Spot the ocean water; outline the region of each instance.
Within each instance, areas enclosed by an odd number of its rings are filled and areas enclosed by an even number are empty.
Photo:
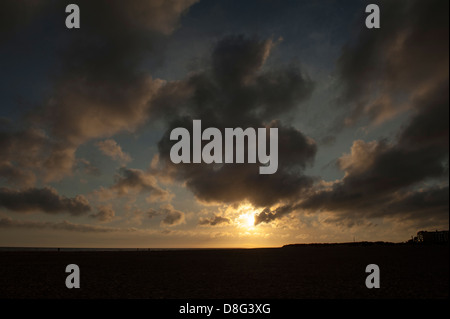
[[[148,249],[138,248],[140,249],[134,248],[71,248],[67,248],[61,247],[63,248],[53,247],[0,247],[0,251],[135,251],[140,250],[144,251],[151,250],[165,250],[163,249]]]
[[[80,251],[167,251],[190,250],[216,250],[237,249],[242,249],[240,248],[79,248],[69,247],[71,248],[63,247],[60,248],[56,247],[0,247],[0,252],[3,251],[65,251],[69,252]]]

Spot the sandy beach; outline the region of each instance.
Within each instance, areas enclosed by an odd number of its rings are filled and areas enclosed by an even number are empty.
[[[337,246],[309,246],[263,249],[189,250],[172,251],[64,251],[32,251],[0,252],[0,298],[120,298],[178,299],[273,298],[277,299],[384,298],[448,298],[449,286],[449,269],[448,246],[375,245],[366,247],[341,245]],[[378,264],[381,275],[381,288],[368,290],[365,285],[365,267],[369,264]],[[68,289],[65,285],[65,267],[69,264],[77,264],[80,268],[81,289]]]

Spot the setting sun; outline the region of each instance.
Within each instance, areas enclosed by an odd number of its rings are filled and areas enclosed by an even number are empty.
[[[235,210],[237,217],[235,220],[237,223],[238,227],[242,228],[251,229],[255,228],[255,214],[257,213],[252,205],[248,203],[241,205],[236,209]]]
[[[254,212],[245,212],[238,217],[238,224],[241,228],[252,229],[255,227],[255,216]]]
[[[255,217],[253,213],[248,213],[245,217],[246,226],[250,228],[254,227],[255,221]]]

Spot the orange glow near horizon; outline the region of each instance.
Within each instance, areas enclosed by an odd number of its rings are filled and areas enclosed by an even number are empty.
[[[254,230],[256,226],[255,225],[255,216],[257,212],[253,206],[249,204],[243,204],[236,209],[236,213],[238,214],[237,219],[236,217],[235,222],[238,228],[244,228],[248,231]]]

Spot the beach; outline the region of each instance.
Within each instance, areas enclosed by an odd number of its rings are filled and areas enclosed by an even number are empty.
[[[0,251],[0,298],[17,298],[24,299],[49,298],[154,299],[258,299],[262,298],[279,299],[355,299],[378,298],[388,299],[397,298],[405,299],[416,298],[448,298],[449,286],[449,261],[448,246],[390,245],[353,246],[349,245],[323,246],[306,245],[297,247],[254,249],[165,250],[155,251],[144,249],[133,251]],[[80,289],[68,289],[64,283],[69,274],[64,271],[69,264],[77,264],[80,269]],[[368,275],[365,271],[367,264],[377,264],[380,270],[380,288],[368,289],[364,282]]]

